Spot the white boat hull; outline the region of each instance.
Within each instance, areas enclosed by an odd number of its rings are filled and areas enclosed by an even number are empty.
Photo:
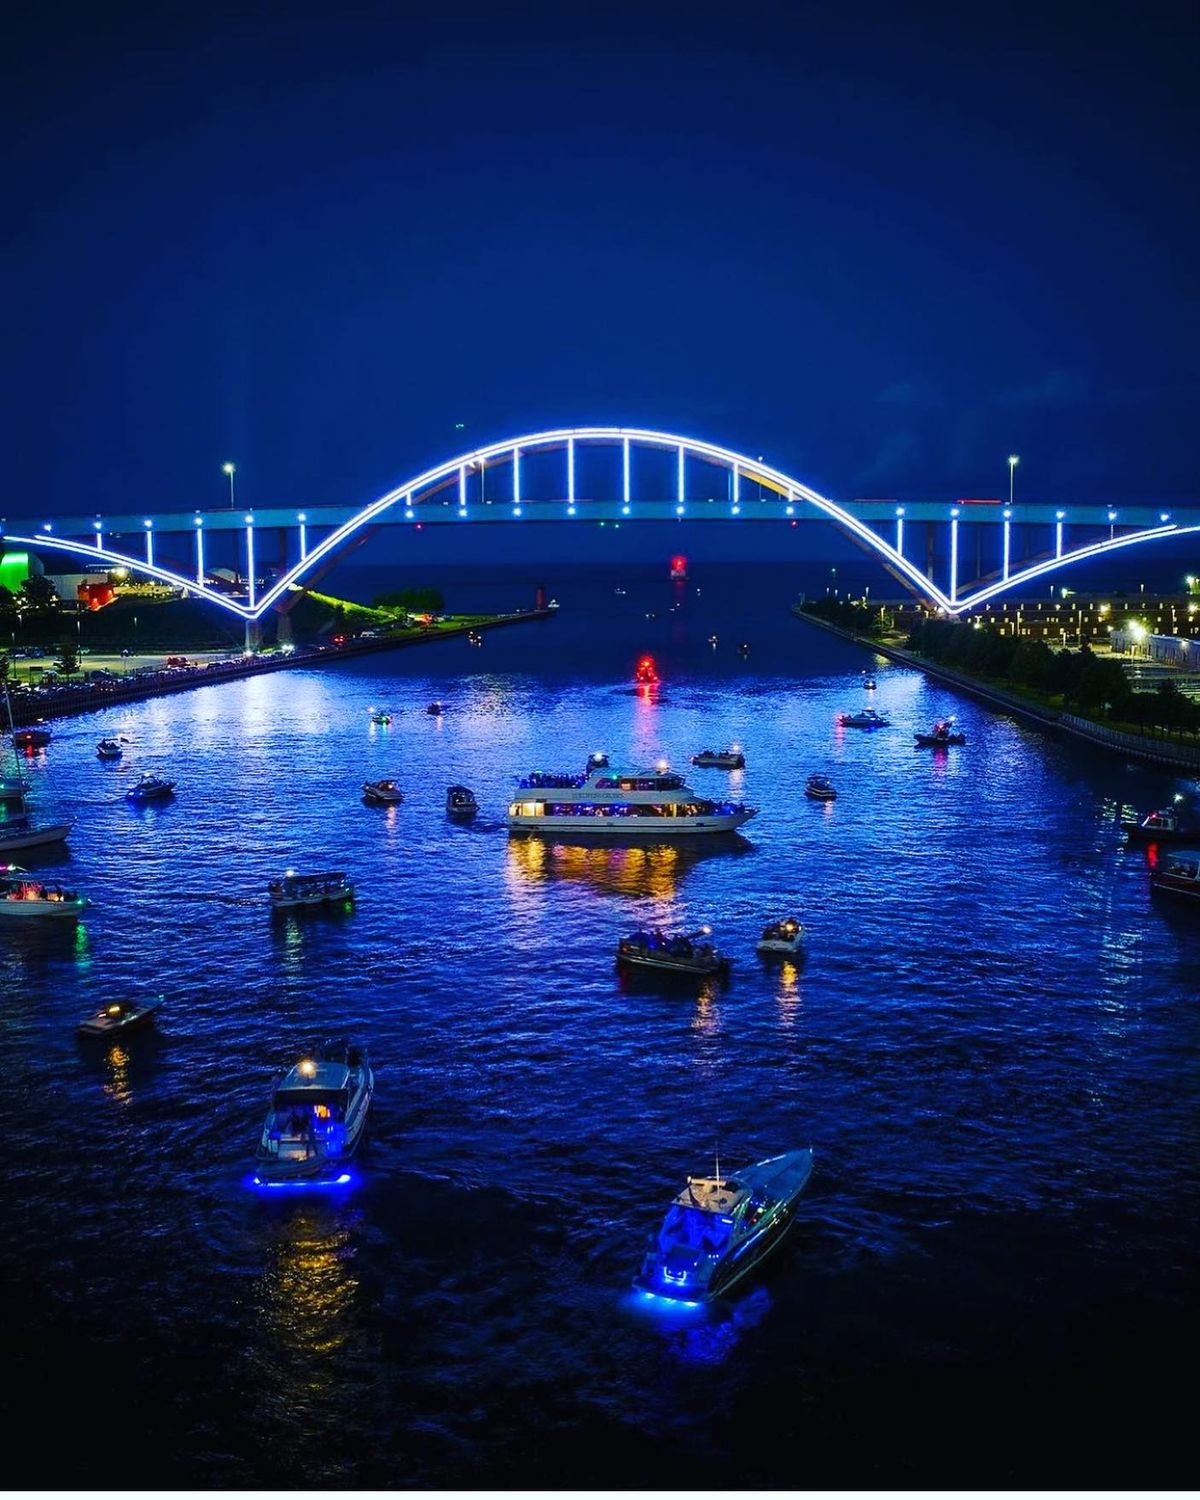
[[[621,838],[644,838],[658,840],[684,835],[725,833],[736,830],[756,815],[756,809],[747,808],[735,813],[672,817],[610,814],[538,815],[508,814],[509,832],[538,833],[568,833],[578,835],[609,835]]]
[[[779,940],[764,940],[759,942],[756,951],[763,955],[790,956],[799,956],[803,951],[804,947],[802,938],[793,941]]]
[[[64,901],[52,901],[23,899],[15,900],[0,899],[0,919],[25,919],[32,918],[73,919],[81,915],[87,903],[85,897],[74,900]]]
[[[10,834],[0,833],[0,857],[10,851],[22,850],[64,842],[70,833],[72,825],[68,823],[60,825],[50,825],[41,828]]]

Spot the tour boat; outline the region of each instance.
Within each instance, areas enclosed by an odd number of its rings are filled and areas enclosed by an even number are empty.
[[[115,761],[121,759],[123,755],[123,746],[120,740],[112,738],[102,738],[97,745],[97,757],[103,761]]]
[[[273,907],[278,910],[313,907],[351,902],[354,895],[354,887],[342,872],[333,872],[301,875],[290,869],[282,879],[271,882],[267,888]]]
[[[369,781],[363,784],[363,797],[366,802],[377,805],[395,805],[403,802],[404,795],[396,780],[385,778],[373,782]]]
[[[808,776],[805,787],[805,796],[813,800],[822,801],[829,801],[836,800],[838,794],[828,777],[817,774]]]
[[[631,837],[668,837],[684,834],[730,832],[756,815],[756,809],[741,803],[717,802],[702,797],[684,783],[682,776],[662,770],[619,770],[605,767],[583,775],[534,773],[520,781],[515,799],[509,804],[507,821],[510,831],[600,833]]]
[[[719,1165],[714,1176],[689,1176],[683,1190],[673,1202],[658,1233],[652,1237],[634,1286],[645,1293],[678,1302],[700,1304],[726,1293],[782,1242],[794,1218],[798,1202],[812,1172],[813,1154],[811,1148],[795,1150],[743,1168],[731,1176],[722,1177]]]
[[[47,882],[15,865],[0,863],[0,917],[21,918],[76,918],[87,906],[87,899],[75,891]]]
[[[77,1029],[84,1036],[96,1038],[106,1038],[123,1034],[152,1025],[162,1002],[162,995],[155,1002],[143,1003],[127,1000],[115,1001],[105,1005],[90,1018],[80,1023]]]
[[[428,715],[438,717],[442,716],[445,711],[445,705],[439,701],[435,701],[428,704],[425,711]]]
[[[1200,830],[1191,819],[1185,820],[1180,808],[1183,798],[1178,795],[1172,805],[1149,812],[1143,818],[1123,819],[1120,825],[1129,842],[1164,843],[1200,842]]]
[[[369,718],[371,723],[378,726],[386,726],[391,724],[393,719],[393,714],[389,711],[371,709],[369,712]]]
[[[1151,885],[1153,890],[1200,901],[1200,849],[1194,848],[1172,850],[1161,857],[1151,872]]]
[[[953,718],[937,721],[931,731],[923,734],[919,733],[914,736],[917,747],[927,748],[932,747],[959,746],[966,744],[965,734],[953,729]]]
[[[139,780],[126,791],[124,799],[135,804],[141,805],[168,800],[174,796],[176,783],[153,775],[144,771]]]
[[[12,742],[17,749],[29,751],[45,747],[51,743],[52,733],[48,728],[35,726],[19,729],[14,729],[12,733]]]
[[[856,713],[848,713],[842,712],[837,715],[838,721],[843,727],[870,729],[889,727],[890,721],[881,715],[874,708],[866,707]]]
[[[465,821],[472,819],[478,811],[478,802],[473,792],[467,787],[457,784],[449,787],[446,796],[446,811],[448,816]]]
[[[276,1085],[262,1132],[253,1180],[257,1186],[341,1186],[350,1181],[349,1165],[364,1140],[375,1079],[364,1048],[342,1041],[325,1043],[314,1056],[303,1057]]]
[[[619,941],[617,953],[617,963],[692,976],[707,976],[723,972],[728,966],[728,960],[710,940],[711,928],[705,926],[690,934],[669,935],[657,930],[650,932],[640,930]]]
[[[804,928],[797,919],[789,917],[770,924],[765,928],[757,945],[757,952],[762,955],[796,956],[804,950]]]
[[[744,754],[736,746],[719,752],[706,749],[691,757],[691,763],[699,768],[714,768],[730,770],[743,769],[746,763]]]

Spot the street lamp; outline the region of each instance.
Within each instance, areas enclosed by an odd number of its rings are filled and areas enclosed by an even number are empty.
[[[1009,488],[1010,490],[1009,501],[1010,507],[1013,503],[1014,479],[1015,469],[1019,463],[1019,456],[1013,455],[1008,456],[1009,476],[1010,482]]]
[[[230,493],[230,509],[234,508],[235,503],[234,488],[234,484],[235,466],[233,462],[225,462],[222,466],[222,472],[228,476]]]

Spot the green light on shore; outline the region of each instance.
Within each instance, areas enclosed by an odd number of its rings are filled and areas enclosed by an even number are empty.
[[[31,574],[29,553],[12,551],[0,558],[0,586],[15,594]]]

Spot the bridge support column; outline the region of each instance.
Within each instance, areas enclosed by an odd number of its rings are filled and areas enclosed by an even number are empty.
[[[262,629],[260,619],[246,620],[245,627],[245,652],[255,655],[261,649],[262,639]]]
[[[277,644],[281,647],[294,645],[294,636],[290,612],[277,611],[275,615]]]

